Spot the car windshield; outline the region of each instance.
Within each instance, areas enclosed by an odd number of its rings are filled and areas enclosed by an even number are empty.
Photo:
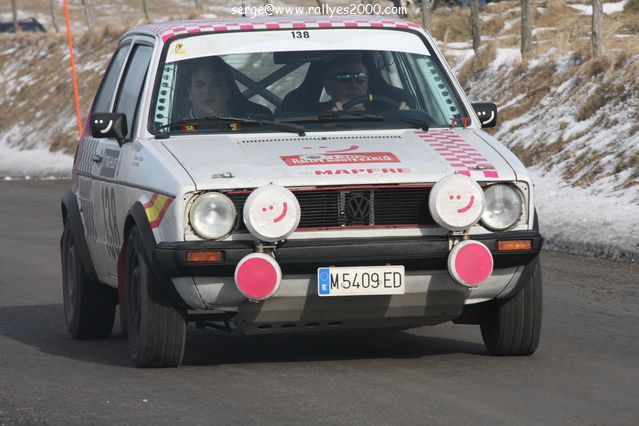
[[[373,29],[339,29],[325,30],[318,29],[305,31],[271,31],[196,35],[175,40],[167,46],[154,98],[152,128],[153,133],[189,133],[272,132],[286,130],[282,123],[289,123],[308,131],[317,131],[419,127],[449,127],[464,119],[467,115],[438,60],[426,47],[418,35],[408,32]]]

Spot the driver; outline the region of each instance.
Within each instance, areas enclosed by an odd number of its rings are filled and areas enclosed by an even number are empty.
[[[327,93],[331,97],[330,110],[335,111],[343,110],[342,105],[348,101],[358,97],[365,96],[368,92],[368,70],[358,57],[339,57],[328,64],[325,70],[324,81],[324,87]],[[353,106],[351,110],[363,110],[365,104],[361,103]]]
[[[272,112],[266,107],[250,101],[242,96],[236,85],[230,68],[222,58],[215,56],[194,59],[189,62],[190,77],[188,84],[188,97],[190,101],[191,107],[187,118],[193,119],[209,117],[241,117],[272,120]]]
[[[201,118],[211,116],[229,116],[231,112],[228,104],[231,94],[231,83],[229,73],[225,64],[219,57],[209,57],[200,59],[194,60],[192,66],[191,80],[189,86],[189,96],[192,106],[190,114],[192,118]]]
[[[369,74],[367,68],[359,57],[355,56],[341,56],[329,63],[326,67],[323,82],[326,93],[331,97],[331,102],[322,106],[324,110],[339,111],[343,110],[343,105],[353,99],[369,95],[368,86]],[[362,102],[350,106],[349,110],[366,110],[366,102]],[[399,109],[408,109],[407,105],[403,100],[400,104]]]

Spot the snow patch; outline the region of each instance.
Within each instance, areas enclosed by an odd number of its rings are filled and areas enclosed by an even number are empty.
[[[521,54],[519,49],[515,48],[497,48],[496,51],[496,56],[495,60],[491,63],[490,67],[494,69],[498,69],[505,64],[511,65],[516,63],[521,62]]]
[[[457,61],[452,69],[453,73],[458,75],[465,64],[469,60],[471,60],[474,55],[474,52],[471,48],[466,50],[452,51],[446,51],[447,55],[452,53],[458,56]]]
[[[21,149],[10,147],[3,143],[0,143],[0,177],[8,178],[21,177],[37,177],[42,178],[50,176],[63,177],[70,177],[73,163],[73,156],[60,152],[52,152],[47,148],[41,148],[21,150]]]
[[[602,5],[603,13],[609,15],[615,13],[622,12],[629,0],[624,0],[614,3],[605,3]],[[593,15],[593,9],[592,5],[578,4],[567,4],[568,6],[581,12],[582,15]]]
[[[612,192],[569,187],[558,173],[545,173],[539,168],[530,169],[535,187],[535,200],[542,234],[545,238],[545,248],[570,252],[575,254],[608,257],[618,260],[639,260],[639,204],[630,191],[621,195]]]
[[[504,26],[502,32],[508,32],[514,25],[517,20],[509,20],[504,23]]]
[[[448,49],[468,49],[472,47],[472,43],[468,42],[448,42],[445,44]]]

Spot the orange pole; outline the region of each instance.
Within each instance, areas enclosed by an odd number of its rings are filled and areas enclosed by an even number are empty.
[[[72,79],[74,91],[75,105],[77,117],[78,131],[79,136],[82,137],[83,132],[82,125],[82,119],[79,96],[79,92],[77,78],[76,68],[75,63],[73,42],[70,23],[69,13],[68,9],[67,0],[64,0],[64,6],[65,20],[67,32],[67,39],[70,51],[70,59],[71,65]]]

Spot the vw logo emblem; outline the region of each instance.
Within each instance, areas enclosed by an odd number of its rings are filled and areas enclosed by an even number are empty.
[[[370,208],[370,203],[369,198],[365,196],[360,194],[353,194],[349,197],[346,208],[347,213],[351,219],[357,220],[368,219]]]

